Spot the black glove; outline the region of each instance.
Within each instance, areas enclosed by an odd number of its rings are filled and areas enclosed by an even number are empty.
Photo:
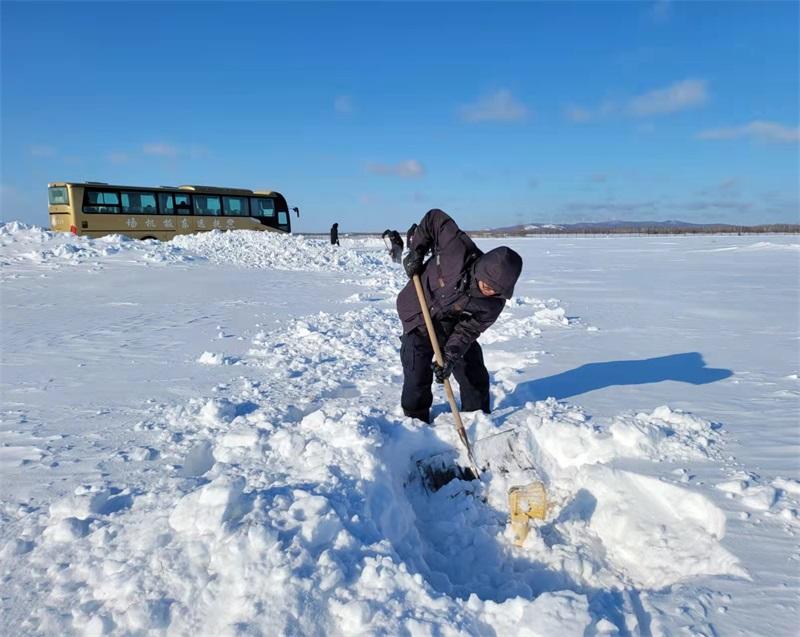
[[[432,367],[435,379],[437,383],[442,384],[451,374],[453,370],[454,364],[452,360],[445,357],[443,363],[444,363],[441,367],[435,360],[432,364]]]
[[[423,271],[424,254],[422,254],[416,250],[411,250],[403,260],[403,266],[410,280],[415,275],[420,275]]]

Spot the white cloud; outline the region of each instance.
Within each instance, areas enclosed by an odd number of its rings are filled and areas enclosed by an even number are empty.
[[[37,145],[32,145],[29,149],[31,155],[37,157],[52,157],[57,155],[57,150],[55,147],[48,145],[41,144]]]
[[[800,128],[784,126],[775,122],[757,120],[738,126],[709,129],[700,132],[696,137],[706,140],[721,140],[745,138],[750,138],[762,141],[790,143],[800,141]]]
[[[638,117],[671,113],[701,106],[708,101],[707,81],[698,79],[687,79],[673,84],[667,87],[654,90],[631,99],[628,105],[629,112]]]
[[[672,10],[672,5],[670,0],[656,0],[650,8],[649,13],[650,18],[655,22],[662,23],[669,21]]]
[[[334,108],[336,112],[344,114],[352,113],[354,110],[354,103],[352,97],[348,95],[340,95],[335,97],[334,102]]]
[[[564,108],[564,114],[566,118],[574,122],[581,123],[591,121],[596,116],[593,112],[586,108],[574,105],[569,105]]]
[[[152,142],[141,145],[141,153],[146,156],[160,157],[174,159],[179,157],[194,160],[206,159],[212,155],[209,149],[203,145],[195,144],[180,146],[164,142]],[[116,153],[121,156],[125,153]]]
[[[601,119],[613,115],[620,114],[638,117],[643,117],[667,114],[701,106],[708,101],[707,81],[698,79],[688,79],[621,101],[606,99],[594,108],[571,104],[564,108],[564,114],[567,119],[577,123],[583,123]]]
[[[371,163],[367,164],[367,171],[374,174],[383,175],[396,176],[406,178],[415,178],[420,177],[426,173],[424,167],[418,160],[410,159],[395,164],[375,163]]]
[[[747,212],[755,208],[751,202],[741,201],[731,198],[724,199],[702,199],[685,201],[681,204],[684,209],[695,211],[707,211],[717,209],[727,211]]]
[[[587,108],[571,104],[564,109],[564,115],[573,122],[582,123],[593,121],[609,116],[619,111],[619,105],[615,100],[607,99],[595,108]]]
[[[515,98],[508,89],[501,89],[495,92],[485,96],[473,103],[465,105],[460,108],[461,119],[467,122],[474,123],[490,121],[511,122],[525,120],[529,115],[529,109]]]
[[[114,164],[120,164],[125,163],[129,161],[130,157],[127,153],[121,152],[110,152],[107,157],[110,162]]]
[[[142,152],[147,155],[166,157],[176,157],[179,155],[179,151],[177,147],[168,143],[158,142],[154,142],[150,143],[147,143],[142,146]]]

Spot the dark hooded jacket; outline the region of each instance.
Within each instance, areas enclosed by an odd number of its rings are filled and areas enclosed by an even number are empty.
[[[410,250],[412,247],[412,239],[417,227],[417,223],[413,223],[407,232],[406,239],[406,244]]]
[[[401,252],[404,246],[404,244],[401,235],[395,230],[390,230],[388,229],[383,232],[382,237],[384,238],[388,237],[391,244],[400,248]]]
[[[397,230],[392,230],[390,234],[390,240],[392,244],[400,248],[401,252],[404,247],[403,239]]]
[[[521,272],[523,259],[510,248],[501,247],[484,254],[447,214],[437,208],[428,212],[419,223],[412,239],[412,249],[425,256],[429,251],[433,254],[426,262],[420,279],[432,316],[445,338],[443,349],[448,358],[459,359],[484,330],[494,323],[504,307],[506,301],[512,297],[515,284]],[[413,282],[409,282],[398,295],[397,309],[406,334],[425,324]],[[482,280],[498,292],[498,296],[488,297],[482,294],[477,285],[478,280]]]

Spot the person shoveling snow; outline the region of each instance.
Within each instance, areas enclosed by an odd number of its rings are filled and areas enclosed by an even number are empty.
[[[392,230],[388,229],[383,232],[382,237],[386,243],[389,254],[395,263],[401,263],[404,246],[402,238],[397,230]]]
[[[489,377],[477,339],[499,316],[513,291],[522,269],[522,258],[509,247],[496,248],[484,254],[450,216],[437,208],[426,213],[418,225],[412,239],[412,248],[403,261],[409,279],[419,275],[436,334],[443,350],[443,364],[432,363],[434,351],[424,323],[423,312],[412,280],[403,288],[397,297],[397,310],[403,325],[401,356],[404,378],[401,403],[405,415],[429,423],[432,400],[431,384],[434,378],[441,384],[452,374],[459,383],[462,410],[490,412]],[[432,256],[426,261],[428,251]]]
[[[523,450],[518,450],[516,432],[509,430],[480,441],[483,453],[476,455],[466,433],[449,381],[451,372],[459,382],[463,410],[490,412],[489,377],[477,339],[497,318],[510,298],[522,268],[522,258],[510,248],[500,247],[484,254],[447,214],[434,208],[424,216],[415,232],[411,251],[404,261],[405,269],[411,280],[398,295],[397,308],[404,327],[401,349],[404,382],[401,399],[404,414],[429,423],[432,400],[431,383],[434,378],[443,385],[452,411],[457,432],[467,456],[468,468],[459,467],[451,453],[440,453],[415,462],[426,490],[434,491],[455,478],[470,480],[480,478],[483,468],[489,468],[505,473],[519,469],[530,478],[535,476],[535,468]],[[525,541],[528,518],[544,518],[546,511],[546,496],[542,482],[536,481],[516,486],[508,491],[511,517],[517,543]],[[429,249],[433,256],[427,261],[423,261]]]

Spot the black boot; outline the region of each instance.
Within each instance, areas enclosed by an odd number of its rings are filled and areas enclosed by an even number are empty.
[[[403,411],[405,416],[412,418],[415,418],[424,422],[427,424],[431,423],[430,413],[430,409],[415,411],[411,411],[404,409]]]

